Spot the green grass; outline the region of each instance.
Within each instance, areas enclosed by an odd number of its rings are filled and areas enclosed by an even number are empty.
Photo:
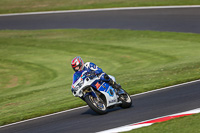
[[[198,0],[99,0],[101,1],[95,0],[1,0],[0,3],[1,6],[0,10],[0,14],[9,13],[29,12],[40,11],[45,11],[60,10],[64,10],[83,9],[104,8],[117,7],[127,7],[146,6],[156,6],[175,5],[200,5],[200,1]]]
[[[76,56],[81,56],[85,62],[88,61],[96,63],[100,67],[107,73],[115,76],[117,80],[128,93],[133,94],[151,90],[200,78],[200,34],[163,32],[143,31],[119,30],[81,30],[71,29],[69,30],[48,30],[18,31],[16,30],[0,31],[0,125],[22,120],[51,113],[84,105],[86,104],[79,99],[73,96],[70,89],[72,80],[73,71],[70,64],[72,59]]]
[[[168,121],[154,124],[148,127],[145,127],[137,129],[127,132],[125,133],[162,133],[160,132],[165,133],[199,133],[200,131],[199,123],[200,121],[200,114],[198,114],[194,115],[185,117],[178,118]]]

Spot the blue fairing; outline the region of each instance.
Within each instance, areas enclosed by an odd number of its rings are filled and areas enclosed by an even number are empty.
[[[105,91],[106,93],[109,87],[109,84],[104,82],[99,88],[98,90],[101,91]]]
[[[100,84],[102,85],[98,88],[95,89],[98,89],[99,91],[103,91],[107,93],[112,97],[114,96],[115,91],[109,84],[109,83],[104,82]]]
[[[73,84],[80,78],[83,72],[84,71],[78,71],[74,73],[73,78]]]

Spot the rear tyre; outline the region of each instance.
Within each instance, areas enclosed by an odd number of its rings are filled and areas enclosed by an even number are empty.
[[[107,110],[106,105],[100,97],[98,99],[93,97],[92,95],[88,95],[85,97],[85,101],[89,106],[92,110],[101,115],[108,113],[107,112]]]
[[[127,108],[131,107],[132,103],[132,100],[129,94],[124,90],[125,93],[120,95],[120,98],[119,98],[122,102],[123,103],[119,106],[122,108]]]

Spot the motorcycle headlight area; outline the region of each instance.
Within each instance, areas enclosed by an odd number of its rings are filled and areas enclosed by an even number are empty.
[[[77,91],[80,87],[81,89],[81,87],[83,84],[84,83],[82,79],[76,86],[75,85],[74,91]]]

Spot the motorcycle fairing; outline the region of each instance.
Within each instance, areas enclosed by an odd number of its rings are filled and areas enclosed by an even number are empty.
[[[98,90],[101,91],[107,92],[110,96],[114,96],[114,89],[107,83],[103,82],[103,83],[99,88]]]
[[[99,88],[98,90],[103,94],[105,95],[103,96],[105,96],[107,100],[106,99],[107,103],[107,107],[114,105],[118,102],[118,99],[116,94],[114,88],[113,88],[108,84],[110,83],[103,82]]]
[[[83,71],[78,71],[74,73],[73,78],[73,83],[71,84],[74,84],[81,76]]]

